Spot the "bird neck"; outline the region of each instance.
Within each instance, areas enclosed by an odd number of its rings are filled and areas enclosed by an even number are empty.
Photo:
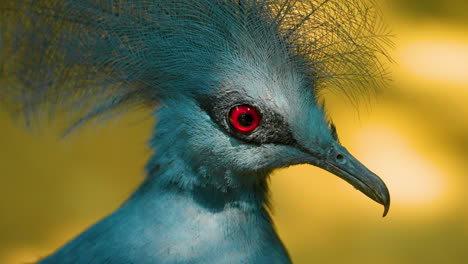
[[[201,175],[182,159],[168,157],[169,152],[162,152],[163,154],[154,156],[147,165],[147,178],[144,183],[137,192],[139,195],[149,195],[153,194],[157,195],[163,192],[175,193],[189,197],[198,205],[206,209],[213,211],[220,211],[226,208],[230,208],[235,207],[244,211],[264,211],[265,206],[269,206],[269,192],[266,172],[259,172],[260,175],[243,175],[243,177],[254,177],[259,180],[245,185],[233,183],[232,176],[229,172],[214,175],[208,172]],[[221,173],[217,170],[216,173]]]
[[[191,184],[174,181],[183,179],[182,174],[188,179],[199,175],[189,175],[193,172],[175,160],[169,163],[162,163],[150,173],[147,179],[131,198],[94,233],[99,233],[101,229],[106,229],[110,226],[116,226],[115,222],[123,223],[125,232],[117,237],[123,241],[130,241],[137,244],[134,248],[151,250],[139,252],[138,257],[133,263],[290,263],[287,251],[276,233],[272,220],[266,207],[267,193],[265,181],[248,187],[219,189],[217,184],[211,184],[201,185],[196,182]],[[139,259],[146,255],[148,259]]]

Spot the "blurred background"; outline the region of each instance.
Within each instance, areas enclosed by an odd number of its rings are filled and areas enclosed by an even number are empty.
[[[384,13],[395,34],[395,49],[391,52],[397,64],[393,65],[393,83],[376,101],[356,111],[345,98],[331,94],[327,95],[327,105],[339,132],[342,143],[365,164],[385,180],[392,194],[392,207],[386,219],[381,217],[383,209],[337,177],[311,166],[297,166],[275,172],[271,179],[274,216],[277,228],[295,263],[468,263],[468,202],[465,191],[468,186],[468,52],[468,2],[464,0],[388,0],[384,5]],[[46,127],[37,133],[28,133],[0,112],[0,263],[22,263],[33,262],[49,253],[118,207],[140,183],[144,176],[143,167],[151,152],[146,147],[153,123],[147,113],[133,112],[116,121],[111,121],[102,126],[88,126],[62,141],[54,129]]]

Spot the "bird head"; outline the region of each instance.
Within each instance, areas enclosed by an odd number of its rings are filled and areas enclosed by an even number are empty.
[[[158,123],[152,143],[158,156],[170,155],[184,161],[198,176],[222,185],[247,186],[261,181],[274,169],[305,163],[320,167],[340,177],[377,202],[384,205],[386,215],[390,201],[388,190],[383,182],[349,153],[339,142],[335,126],[326,117],[324,108],[319,102],[321,89],[334,87],[352,98],[373,90],[384,76],[379,56],[385,54],[386,33],[381,31],[378,12],[362,0],[341,1],[337,0],[277,1],[247,0],[147,1],[23,0],[9,1],[0,10],[7,18],[1,22],[0,46],[4,47],[12,61],[2,61],[3,70],[17,85],[12,89],[4,88],[3,94],[19,95],[11,105],[29,114],[42,106],[51,107],[55,112],[60,103],[81,116],[73,122],[72,128],[105,112],[141,105],[156,107]]]
[[[249,57],[243,58],[239,57],[223,65],[218,64],[213,74],[223,77],[208,85],[212,88],[207,92],[188,97],[179,96],[165,100],[159,112],[159,123],[155,133],[161,133],[161,139],[172,137],[179,143],[172,143],[169,148],[183,148],[184,158],[201,178],[224,187],[239,187],[253,185],[264,179],[272,170],[298,164],[309,164],[325,169],[346,181],[372,199],[385,207],[384,216],[388,211],[390,202],[389,193],[383,181],[351,155],[340,143],[335,125],[326,116],[324,106],[318,103],[312,88],[315,80],[303,72],[300,66],[294,64],[286,55],[281,53],[271,54],[270,59]],[[283,56],[283,61],[277,62]]]

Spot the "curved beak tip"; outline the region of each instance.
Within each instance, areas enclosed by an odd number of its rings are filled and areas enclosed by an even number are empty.
[[[385,217],[388,213],[390,208],[390,204],[388,201],[388,203],[384,205],[384,212],[382,217]]]
[[[374,174],[376,178],[374,179],[378,181],[372,186],[374,187],[372,192],[374,195],[374,201],[375,201],[384,206],[384,210],[382,218],[383,217],[384,217],[388,214],[390,207],[391,202],[390,195],[390,194],[387,187],[383,181]]]
[[[390,196],[388,192],[388,191],[385,193],[387,194],[382,197],[383,199],[381,200],[383,200],[381,204],[384,206],[384,210],[382,218],[383,217],[384,217],[388,214],[390,207]]]

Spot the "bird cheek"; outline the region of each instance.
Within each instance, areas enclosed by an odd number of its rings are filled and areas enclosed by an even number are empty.
[[[296,148],[287,146],[288,147],[283,147],[281,150],[276,153],[275,158],[270,158],[273,162],[272,167],[278,168],[282,168],[294,165],[305,164],[310,163],[310,155],[308,155],[297,149]]]

